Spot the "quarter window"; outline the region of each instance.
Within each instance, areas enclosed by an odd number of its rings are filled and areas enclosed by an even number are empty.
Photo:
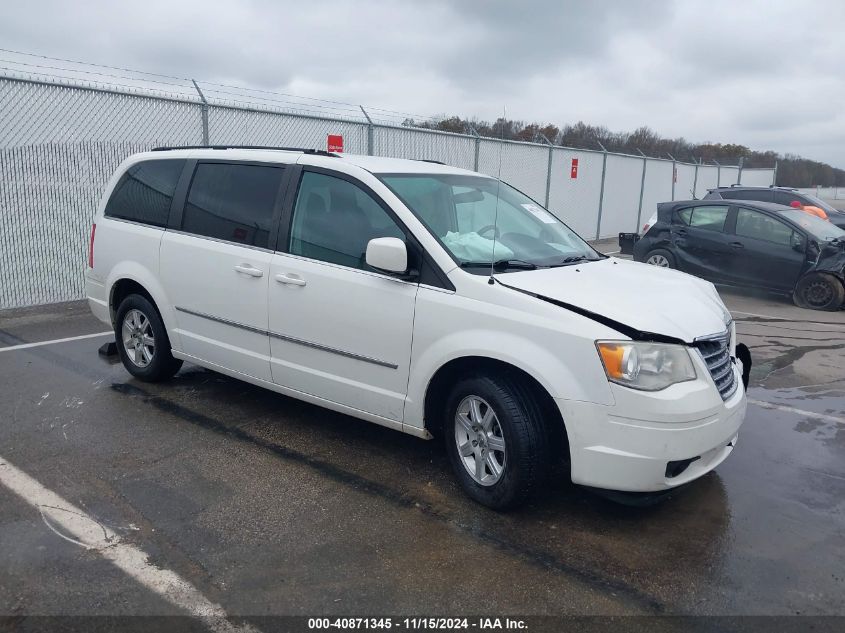
[[[200,163],[196,169],[183,214],[182,229],[187,232],[228,241],[267,248],[275,203],[283,171],[282,167],[242,164]]]
[[[369,240],[379,237],[392,237],[405,238],[404,232],[379,204],[371,196],[358,186],[344,179],[313,172],[305,172],[302,177],[293,214],[289,250],[291,254],[303,256],[322,261],[360,269],[368,269],[364,259]]]
[[[739,236],[753,238],[788,246],[794,244],[793,229],[782,222],[768,215],[752,210],[742,208],[738,210],[736,225],[736,234]]]
[[[124,219],[160,227],[167,225],[172,199],[184,165],[184,160],[153,160],[135,164],[122,176],[111,195],[104,212],[106,217]]]

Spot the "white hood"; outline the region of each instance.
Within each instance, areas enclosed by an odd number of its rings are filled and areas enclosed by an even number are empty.
[[[695,338],[725,332],[730,315],[711,283],[678,271],[615,258],[553,268],[497,274],[496,279],[509,286],[564,303],[592,312],[641,331],[665,335],[691,343]]]

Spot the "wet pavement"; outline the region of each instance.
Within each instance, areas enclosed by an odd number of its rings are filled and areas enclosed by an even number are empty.
[[[151,564],[174,571],[232,615],[305,614],[773,614],[845,614],[845,313],[810,312],[795,307],[782,298],[723,292],[737,322],[739,336],[755,357],[748,415],[735,452],[717,470],[652,508],[621,507],[561,480],[551,481],[529,506],[509,514],[493,513],[465,498],[453,480],[441,446],[308,405],[187,364],[173,381],[152,386],[132,379],[119,364],[107,364],[96,353],[106,336],[2,352],[4,347],[100,332],[104,329],[79,302],[0,314],[0,456],[150,555]],[[73,614],[170,614],[180,610],[91,552],[56,534],[39,512],[0,485],[0,615]]]

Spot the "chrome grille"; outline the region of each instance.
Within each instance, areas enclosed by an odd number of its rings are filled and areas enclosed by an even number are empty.
[[[737,383],[733,369],[733,363],[730,351],[730,335],[729,331],[719,335],[697,340],[695,344],[701,354],[723,400],[730,398],[737,389]]]

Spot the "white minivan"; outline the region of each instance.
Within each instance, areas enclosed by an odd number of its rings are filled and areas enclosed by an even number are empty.
[[[114,328],[123,365],[136,378],[154,382],[172,377],[184,360],[260,386],[422,438],[442,437],[457,478],[470,498],[500,510],[522,502],[539,486],[555,460],[566,462],[573,483],[609,491],[648,492],[668,490],[702,476],[720,464],[734,448],[746,408],[742,361],[737,359],[734,323],[712,284],[686,274],[601,255],[540,204],[496,178],[431,162],[334,154],[314,150],[212,147],[166,148],[128,157],[109,181],[92,228],[85,290],[94,315]]]

